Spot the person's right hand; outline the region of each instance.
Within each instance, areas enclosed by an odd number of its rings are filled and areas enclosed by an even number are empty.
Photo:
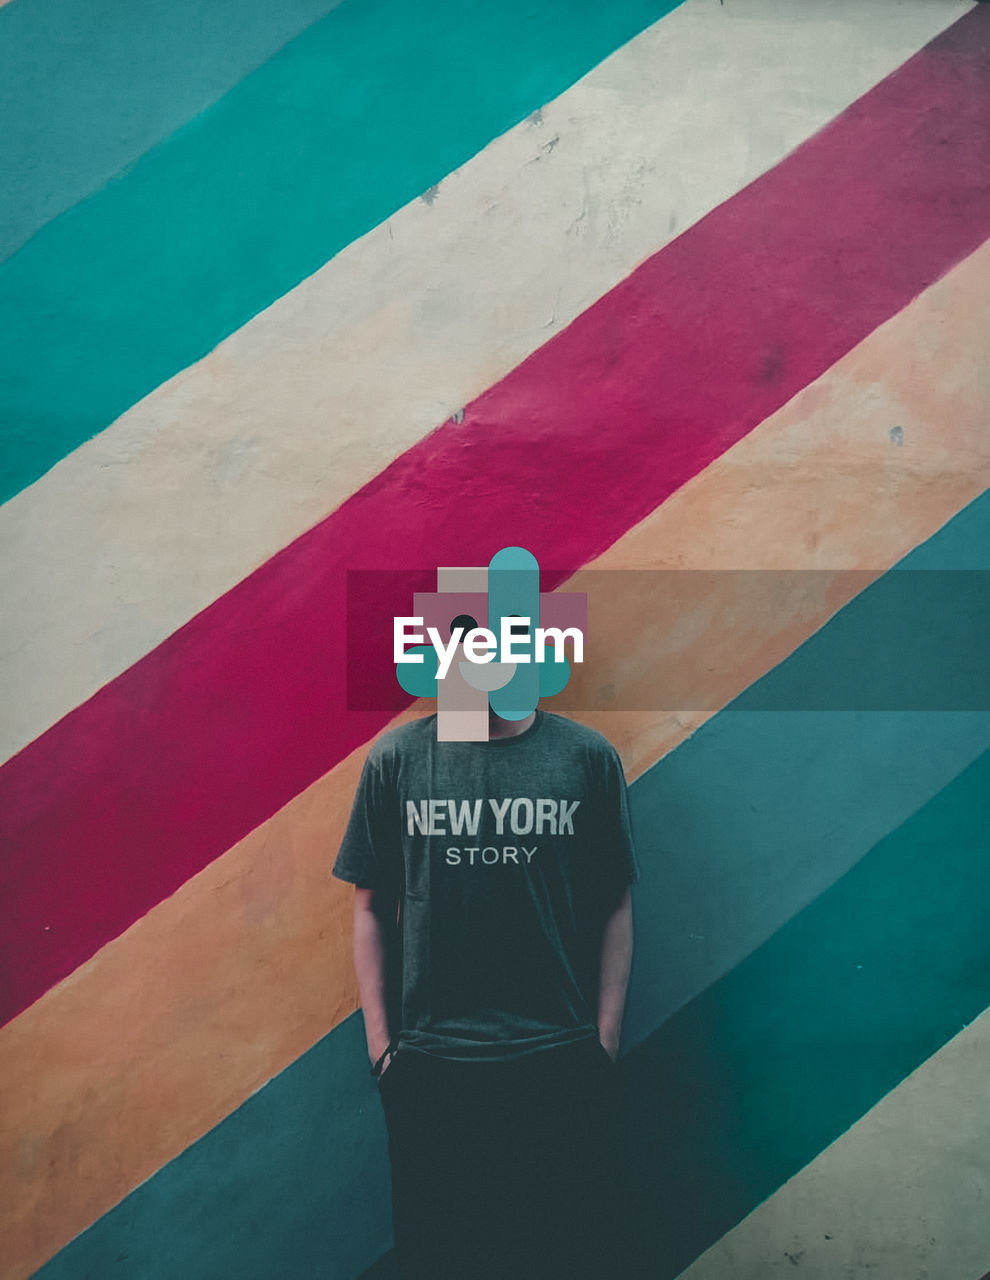
[[[385,1040],[380,1046],[374,1046],[377,1050],[371,1058],[372,1069],[374,1074],[375,1065],[383,1055],[385,1055],[377,1072],[377,1078],[381,1079],[391,1064],[395,1051],[394,1047],[389,1051],[389,1041]],[[369,1043],[369,1056],[372,1051],[372,1047]]]

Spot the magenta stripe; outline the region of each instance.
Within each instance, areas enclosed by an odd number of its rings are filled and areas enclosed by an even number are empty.
[[[319,524],[3,766],[3,838],[7,852],[0,906],[5,1018],[11,1017],[382,727],[386,714],[345,712],[344,659],[346,569],[486,563],[507,542],[528,546],[544,565],[580,565],[601,551],[990,235],[990,10],[977,7],[775,168],[672,243],[466,410],[462,424],[445,423]],[[385,627],[362,635],[374,681],[389,686]],[[387,618],[411,597],[381,598],[368,599],[369,617]],[[430,589],[421,573],[407,586]]]

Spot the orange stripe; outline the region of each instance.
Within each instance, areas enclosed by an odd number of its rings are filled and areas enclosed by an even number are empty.
[[[0,1031],[4,1155],[0,1160],[0,1199],[8,1207],[10,1276],[24,1276],[224,1117],[357,1007],[350,958],[350,890],[329,876],[365,749],[360,749],[209,866]],[[849,597],[935,531],[990,484],[990,446],[984,429],[989,394],[972,375],[990,319],[990,241],[681,489],[589,568],[827,568],[837,572],[819,607],[792,616],[735,595],[741,577],[706,595],[691,642],[682,649],[664,604],[645,618],[640,600],[613,601],[608,617],[593,616],[597,650],[619,656],[593,673],[595,681],[647,689],[661,668],[695,680],[708,706],[723,705],[814,633]],[[583,715],[617,743],[631,778],[648,768],[710,715],[648,712]],[[902,428],[903,445],[890,442],[891,426]],[[430,710],[418,704],[402,720]],[[842,570],[863,569],[857,582]]]

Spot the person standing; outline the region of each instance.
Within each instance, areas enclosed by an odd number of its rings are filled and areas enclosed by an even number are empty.
[[[368,1046],[388,1130],[395,1253],[404,1280],[573,1280],[626,1274],[618,1262],[624,1243],[616,1178],[614,1074],[633,947],[631,886],[638,878],[623,769],[615,748],[595,730],[539,708],[521,721],[491,716],[488,742],[437,742],[435,715],[395,728],[372,744],[332,874],[355,885],[354,960]]]

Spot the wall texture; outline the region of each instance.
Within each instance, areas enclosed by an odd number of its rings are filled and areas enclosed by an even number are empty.
[[[508,542],[531,548],[555,585],[610,593],[592,619],[594,654],[562,702],[617,743],[630,778],[642,877],[635,896],[637,942],[620,1069],[629,1192],[657,1280],[760,1280],[777,1275],[974,1280],[988,1272],[990,699],[945,697],[941,674],[985,668],[990,553],[990,7],[963,0],[511,0],[174,1],[14,0],[0,7],[0,488],[0,848],[0,1273],[7,1280],[153,1280],[388,1275],[386,1137],[366,1059],[350,956],[350,889],[329,874],[365,750],[396,715],[347,707],[347,571],[485,563]],[[901,700],[815,701],[808,693],[860,669],[867,692],[895,676]],[[431,708],[395,698],[394,673],[369,640],[369,687],[407,719]],[[654,710],[669,679],[685,692],[681,710]]]

